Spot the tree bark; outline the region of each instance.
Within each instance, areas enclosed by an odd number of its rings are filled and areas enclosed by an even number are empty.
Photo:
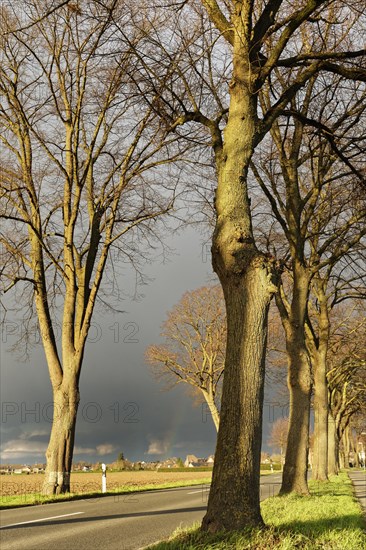
[[[70,479],[74,442],[76,421],[79,398],[78,382],[75,375],[64,376],[62,384],[53,390],[53,418],[50,439],[46,454],[47,464],[42,492],[47,495],[51,495],[70,492]]]
[[[215,460],[207,513],[203,521],[203,528],[212,531],[241,529],[245,526],[262,525],[259,502],[260,453],[261,449],[265,346],[267,316],[270,297],[266,283],[267,277],[261,266],[252,266],[240,281],[228,281],[224,288],[227,307],[228,336],[219,431],[215,455]]]
[[[212,481],[207,512],[203,520],[202,529],[211,532],[226,530],[239,530],[249,526],[262,526],[259,489],[265,352],[269,303],[276,288],[272,280],[273,261],[257,250],[254,242],[247,185],[248,171],[257,137],[257,112],[256,97],[253,93],[255,75],[249,61],[250,41],[248,15],[244,9],[231,17],[235,31],[233,49],[233,75],[230,84],[230,105],[223,146],[214,141],[218,181],[215,204],[217,217],[213,238],[212,253],[213,267],[219,277],[224,293],[227,317],[227,343],[220,419]]]
[[[210,412],[212,419],[216,429],[217,432],[219,428],[220,417],[217,409],[213,395],[208,392],[204,391],[202,391],[203,394]]]
[[[339,452],[339,459],[340,469],[344,469],[346,467],[345,454],[344,449],[340,449]]]
[[[342,440],[343,438],[343,442],[344,462],[344,466],[345,468],[349,468],[350,458],[350,451],[349,430],[349,426],[347,425],[343,433]]]
[[[314,365],[314,464],[312,478],[321,481],[328,481],[328,390],[326,376],[326,369],[325,358],[319,356],[317,361]]]
[[[284,321],[284,325],[286,337],[286,345],[288,356],[288,385],[290,397],[289,428],[282,484],[280,494],[294,492],[305,495],[309,494],[307,482],[308,449],[309,441],[310,398],[311,394],[311,378],[309,358],[305,342],[305,318],[309,288],[309,282],[305,267],[295,258],[293,269],[294,278],[293,285],[293,295],[290,310]],[[283,311],[280,317],[283,318]]]
[[[318,301],[319,308],[318,321],[318,335],[317,349],[311,353],[314,379],[314,466],[312,474],[313,479],[321,481],[328,481],[328,413],[329,409],[328,396],[327,367],[327,356],[329,341],[329,330],[330,326],[328,306],[325,290],[326,286],[326,281],[322,281],[319,276],[316,279],[315,291]]]
[[[338,440],[335,421],[330,411],[328,414],[328,475],[338,475],[339,471],[339,449]]]
[[[351,430],[351,432],[352,446],[354,454],[354,467],[359,468],[360,466],[360,462],[358,453],[357,434],[353,434]]]

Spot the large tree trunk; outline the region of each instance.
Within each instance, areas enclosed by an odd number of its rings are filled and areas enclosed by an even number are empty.
[[[328,417],[328,475],[338,475],[339,471],[339,452],[338,439],[335,421],[330,411]]]
[[[233,75],[230,85],[230,106],[223,147],[213,134],[218,176],[218,184],[215,203],[217,218],[213,239],[212,254],[213,267],[220,279],[225,298],[227,318],[227,344],[220,419],[212,481],[207,512],[203,520],[202,529],[208,531],[233,530],[263,525],[260,510],[260,454],[261,448],[264,369],[268,310],[271,297],[276,288],[272,281],[273,261],[258,251],[254,243],[247,186],[248,169],[257,137],[257,113],[256,98],[253,93],[254,83],[253,67],[249,63],[249,40],[248,29],[243,12],[232,16],[235,35],[233,53]]]
[[[261,440],[262,436],[262,414],[267,313],[270,299],[267,282],[267,274],[262,265],[253,265],[248,268],[246,276],[241,278],[240,285],[237,280],[228,281],[224,288],[228,317],[227,350],[223,386],[222,403],[212,482],[207,513],[203,521],[203,528],[211,531],[240,529],[249,525],[261,525],[259,489]]]
[[[307,482],[307,472],[309,437],[310,402],[311,392],[311,378],[309,358],[305,342],[305,318],[309,288],[309,282],[305,269],[298,260],[294,260],[293,272],[294,276],[292,301],[290,311],[284,325],[286,336],[286,345],[288,356],[288,385],[290,397],[289,428],[282,484],[280,494],[294,492],[301,494],[309,494]]]
[[[65,376],[59,388],[54,389],[53,396],[53,420],[50,439],[46,454],[47,464],[43,488],[43,493],[49,495],[64,493],[70,491],[70,479],[74,442],[75,430],[79,396],[78,383],[75,376],[71,374],[67,377]]]

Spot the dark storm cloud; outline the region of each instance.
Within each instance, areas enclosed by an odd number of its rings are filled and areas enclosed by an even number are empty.
[[[144,360],[144,352],[148,345],[159,341],[160,328],[167,312],[180,298],[184,292],[206,284],[212,277],[208,246],[201,244],[200,237],[191,228],[184,233],[170,240],[169,246],[176,250],[167,263],[154,263],[144,271],[153,279],[143,290],[145,297],[137,302],[126,298],[121,305],[124,313],[116,314],[96,312],[90,332],[80,383],[81,398],[78,415],[75,446],[75,459],[101,460],[112,461],[121,450],[131,460],[147,460],[160,459],[166,456],[185,456],[188,452],[206,456],[214,451],[215,432],[211,421],[200,407],[194,407],[188,395],[180,386],[169,392],[163,392],[160,384],[153,379]],[[1,462],[31,462],[43,459],[51,423],[51,410],[52,394],[45,361],[40,345],[34,348],[29,362],[21,363],[7,350],[14,342],[12,320],[8,317],[9,323],[2,335],[2,411]],[[131,289],[134,283],[134,273],[130,272],[127,285]],[[125,288],[123,279],[119,286]]]

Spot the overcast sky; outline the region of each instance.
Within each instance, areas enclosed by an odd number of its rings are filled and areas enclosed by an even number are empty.
[[[167,311],[177,303],[185,291],[195,289],[214,280],[210,259],[210,246],[204,243],[201,235],[191,227],[178,235],[172,236],[167,243],[176,251],[165,264],[158,260],[145,268],[144,272],[154,280],[141,289],[145,297],[137,301],[127,297],[123,303],[124,314],[96,313],[91,330],[81,374],[80,387],[81,400],[78,415],[74,460],[113,462],[121,450],[129,460],[162,460],[167,457],[178,456],[184,458],[188,453],[203,457],[214,453],[216,432],[205,406],[196,407],[182,385],[170,391],[162,391],[162,385],[152,377],[144,360],[144,352],[148,345],[159,342],[159,333]],[[52,393],[45,360],[41,346],[34,347],[29,361],[19,361],[8,349],[15,340],[12,330],[22,330],[8,314],[1,336],[1,398],[2,402],[1,441],[1,463],[26,463],[43,462],[50,431]],[[274,419],[282,415],[282,411],[265,404],[263,445],[267,448],[268,431]],[[128,288],[133,288],[134,275],[131,270],[125,281]]]

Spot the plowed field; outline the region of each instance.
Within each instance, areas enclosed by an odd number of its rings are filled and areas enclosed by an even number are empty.
[[[148,471],[124,472],[111,472],[107,473],[107,490],[109,491],[121,488],[129,488],[131,489],[145,485],[159,485],[170,482],[187,481],[211,478],[211,472],[207,471],[177,472],[171,472]],[[25,475],[13,474],[11,475],[3,475],[0,479],[0,496],[22,495],[33,493],[40,493],[44,478],[44,474],[35,474]],[[101,482],[102,478],[101,473],[71,473],[71,493],[87,493],[101,490]]]

